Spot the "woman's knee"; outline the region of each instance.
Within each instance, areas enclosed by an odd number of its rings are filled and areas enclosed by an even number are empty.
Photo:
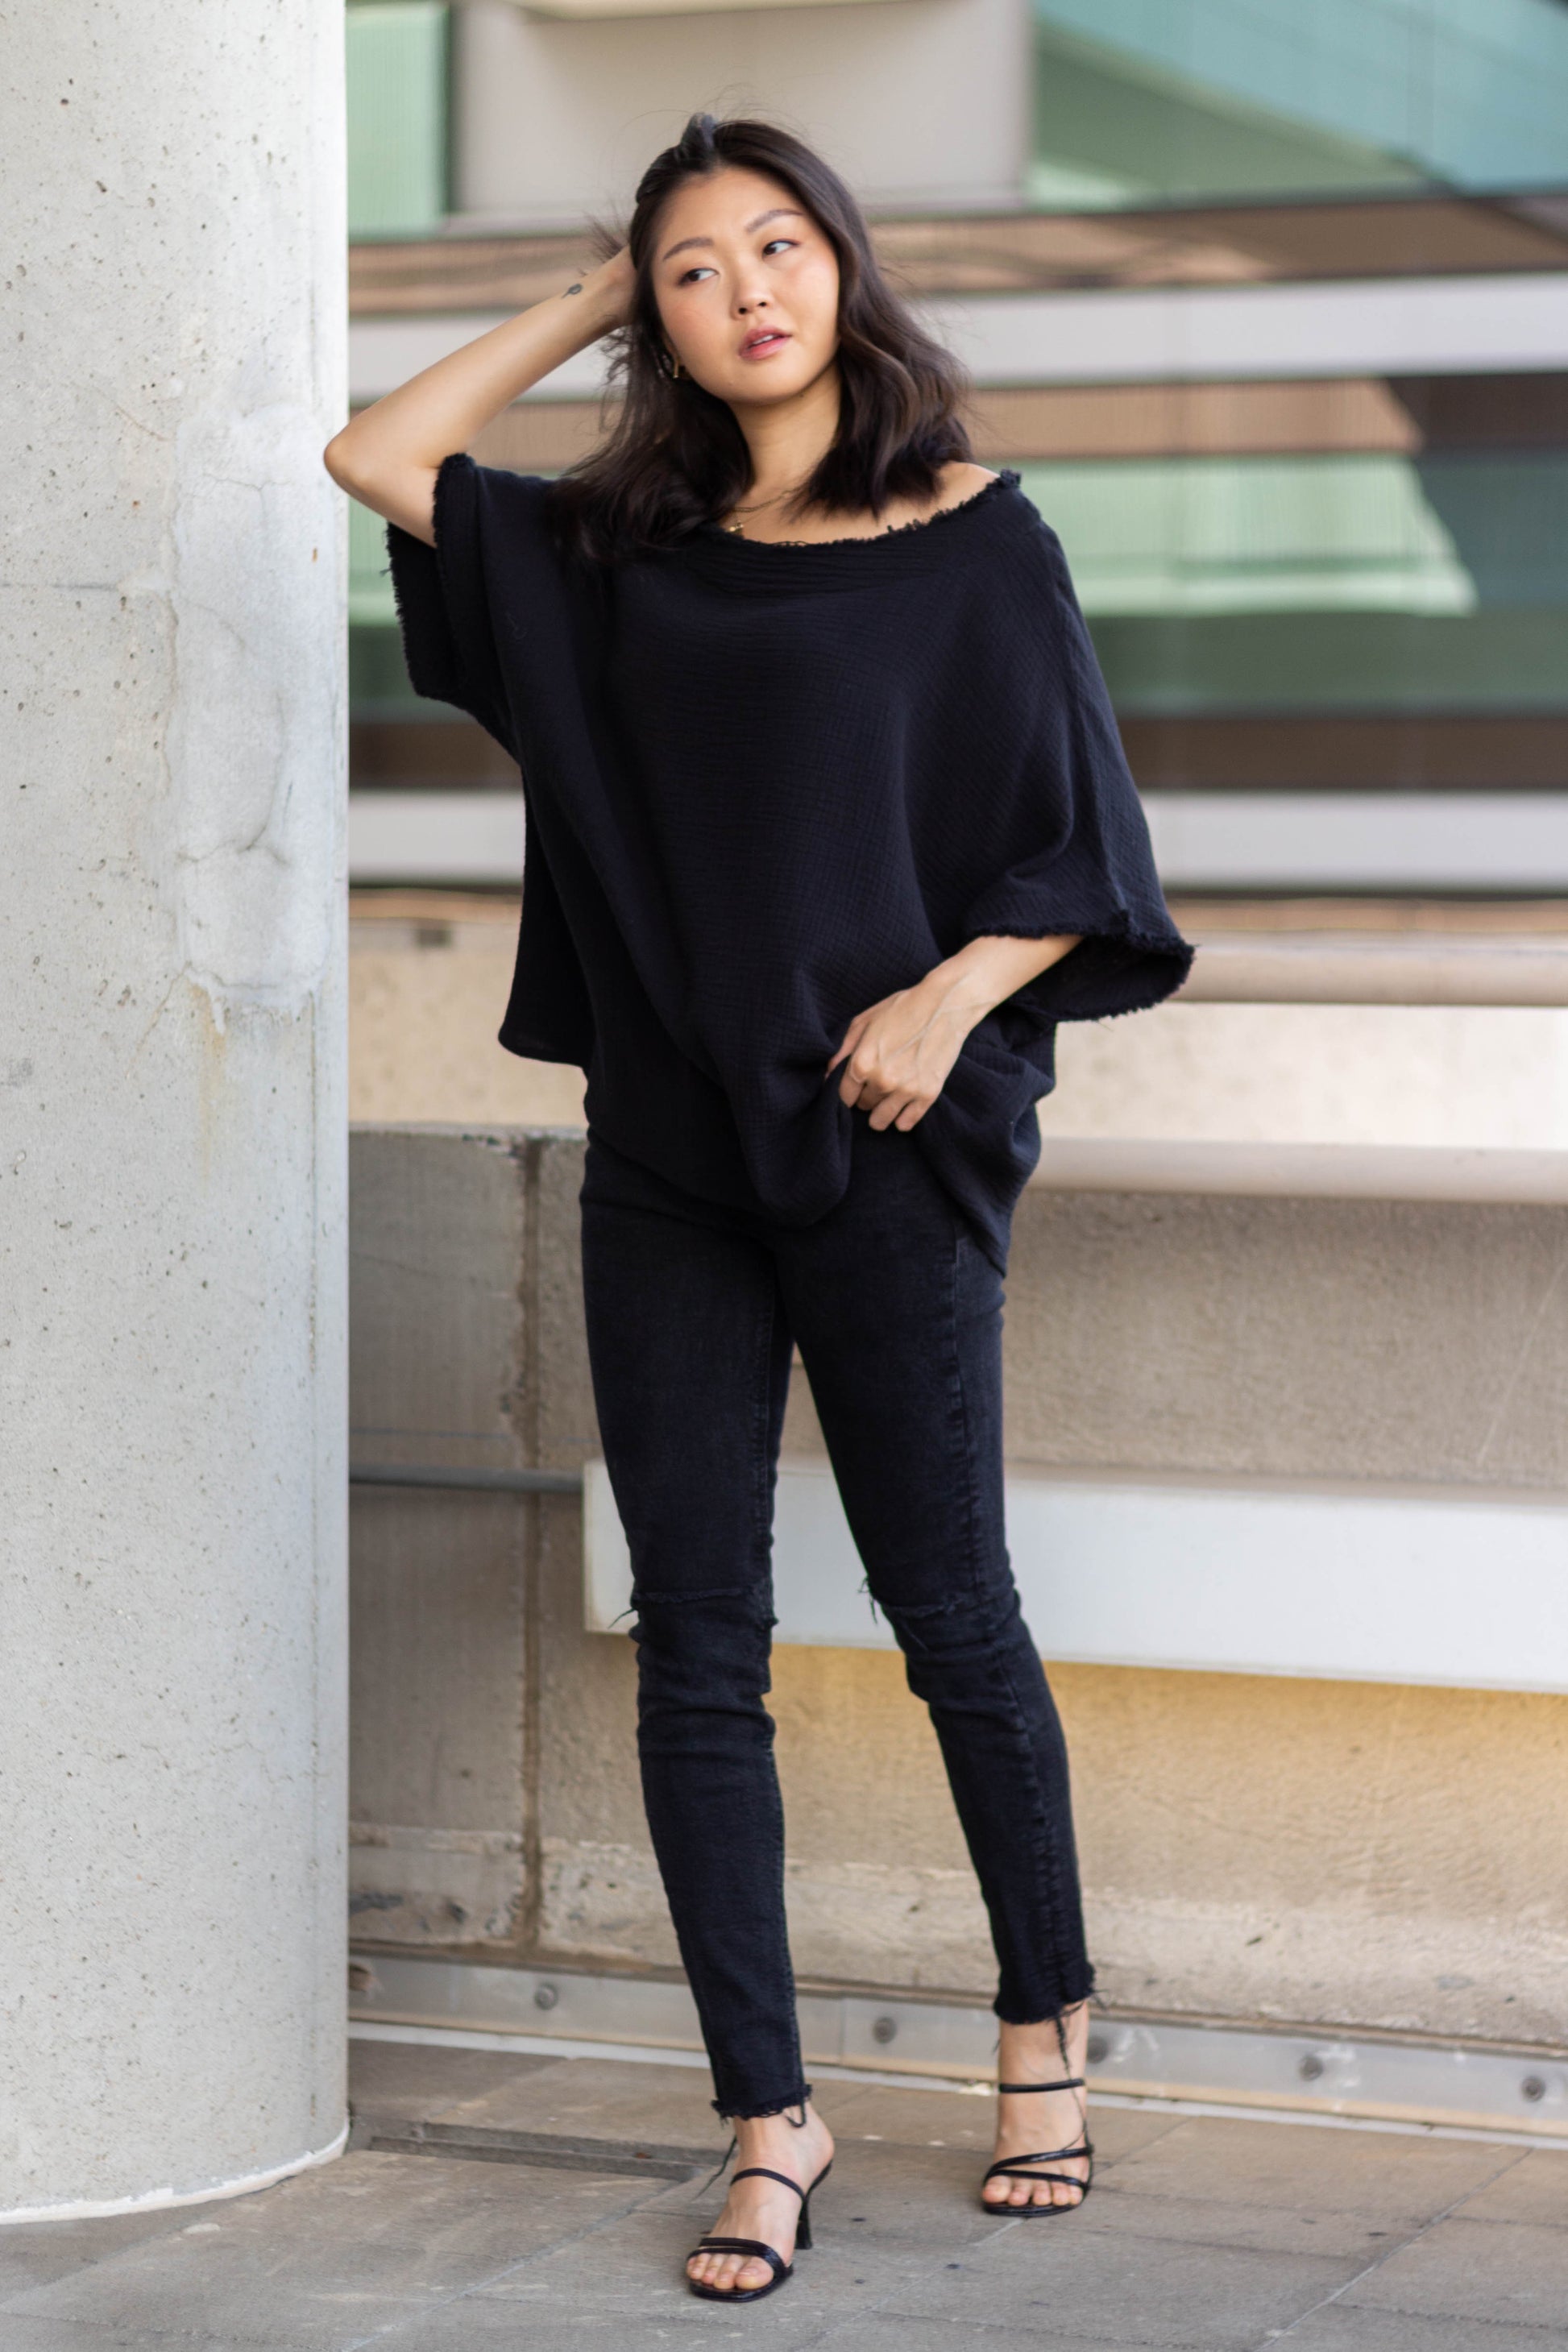
[[[773,1619],[770,1590],[753,1583],[699,1591],[661,1591],[639,1585],[634,1591],[635,1619],[630,1631],[637,1649],[640,1698],[645,1710],[653,1704],[700,1709],[759,1709],[768,1685]]]
[[[891,1601],[879,1601],[904,1655],[910,1689],[928,1700],[955,1677],[985,1681],[998,1664],[1021,1652],[1034,1657],[1033,1643],[1022,1617],[1018,1592],[1010,1576],[987,1587],[960,1591],[935,1602],[915,1605]]]

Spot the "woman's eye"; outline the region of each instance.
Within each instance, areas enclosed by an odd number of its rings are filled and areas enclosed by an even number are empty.
[[[764,254],[770,253],[776,247],[793,247],[796,240],[782,236],[767,241],[763,249]]]
[[[695,280],[704,274],[714,274],[707,266],[695,265],[683,273],[678,282],[683,285]]]

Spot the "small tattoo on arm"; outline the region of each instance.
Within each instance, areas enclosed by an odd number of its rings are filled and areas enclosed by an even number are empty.
[[[567,296],[579,294],[583,289],[582,283],[578,282],[568,287],[564,291]]]

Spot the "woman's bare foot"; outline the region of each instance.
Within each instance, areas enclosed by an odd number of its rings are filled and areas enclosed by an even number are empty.
[[[759,2165],[785,2175],[807,2190],[831,2159],[835,2146],[826,2125],[808,2102],[804,2126],[784,2116],[736,2120],[733,2127],[738,2143],[734,2171]],[[764,2179],[732,2180],[722,2211],[708,2235],[753,2238],[772,2246],[786,2263],[792,2260],[803,2200],[779,2183]],[[689,2279],[727,2294],[768,2285],[775,2273],[758,2257],[700,2252],[691,2257],[687,2265]]]
[[[1070,2147],[1085,2136],[1085,2091],[1000,2095],[995,2160],[1016,2162],[1043,2148]],[[1002,2081],[1023,2083],[1053,2081],[1085,2074],[1089,2010],[1086,2000],[1064,2014],[1061,2026],[1067,2052],[1066,2064],[1055,2021],[1001,2026],[999,2074]],[[1089,2180],[1089,2158],[1059,2158],[1037,2168],[1068,2176],[1062,2182],[1004,2175],[983,2184],[982,2201],[999,2210],[1052,2204],[1072,2207],[1082,2201],[1083,2190],[1069,2184]]]

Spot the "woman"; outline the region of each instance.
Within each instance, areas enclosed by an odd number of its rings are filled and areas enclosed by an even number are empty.
[[[784,1829],[767,1711],[772,1502],[792,1349],[798,1344],[867,1577],[934,1722],[998,1949],[1001,2094],[987,2207],[1033,2216],[1073,2210],[1091,2178],[1081,2087],[1089,1991],[1062,1732],[1016,1598],[1004,1539],[1000,1335],[1012,1208],[1036,1159],[1055,1024],[1153,1004],[1188,971],[1058,544],[1008,474],[971,462],[959,372],[883,283],[857,202],[825,162],[776,128],[699,115],[644,175],[626,247],[358,415],[326,452],[333,478],[384,517],[413,684],[470,712],[521,761],[528,824],[521,935],[503,1044],[587,1072],[582,1261],[592,1375],[607,1467],[634,1559],[639,1753],[650,1831],[739,2165],[716,2233],[688,2262],[693,2292],[738,2303],[785,2280],[833,2146],[803,2078],[783,1901]],[[613,337],[626,397],[605,445],[554,484],[476,467],[462,452],[496,415],[576,352]]]

